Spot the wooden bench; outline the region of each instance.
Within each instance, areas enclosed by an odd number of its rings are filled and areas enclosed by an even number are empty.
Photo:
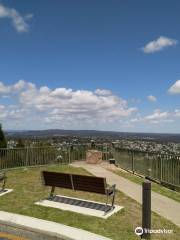
[[[6,179],[6,175],[4,171],[0,171],[0,182],[2,182],[2,187],[0,189],[0,194],[2,191],[3,193],[5,189]]]
[[[49,186],[51,187],[51,191],[49,196],[48,199],[52,199],[54,195],[55,187],[71,189],[74,190],[90,192],[106,195],[107,199],[106,200],[106,206],[108,206],[108,201],[109,197],[113,197],[110,206],[110,210],[115,208],[114,207],[115,195],[116,190],[115,189],[116,185],[115,184],[109,187],[108,187],[106,182],[106,178],[91,176],[73,174],[69,173],[51,172],[47,171],[43,171],[42,174],[42,179],[45,186]]]

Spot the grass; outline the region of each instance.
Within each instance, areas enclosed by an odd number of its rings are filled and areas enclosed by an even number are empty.
[[[38,206],[33,203],[47,197],[50,189],[47,187],[42,186],[40,175],[40,172],[45,169],[54,171],[67,172],[82,174],[90,174],[81,168],[75,168],[71,166],[57,166],[52,166],[28,168],[23,168],[16,170],[12,170],[7,173],[8,178],[7,185],[8,189],[13,187],[14,191],[4,196],[0,197],[0,210],[10,212],[26,215],[42,219],[53,221],[67,225],[79,228],[105,236],[115,240],[132,240],[141,239],[134,233],[134,229],[138,226],[141,226],[141,205],[127,196],[120,192],[117,191],[116,204],[124,206],[124,209],[107,219],[107,220],[80,214],[77,213],[39,206]],[[172,234],[157,234],[152,235],[152,239],[159,239],[176,240],[180,239],[180,229],[169,221],[152,212],[152,228],[155,229],[163,228],[168,229],[172,229],[174,233]],[[98,201],[105,201],[105,196],[96,194],[69,190],[67,189],[57,189],[56,192],[57,193],[69,196],[76,197]]]
[[[180,202],[180,192],[174,191],[163,186],[157,183],[153,182],[152,182],[151,186],[153,191],[161,194],[174,200],[178,202]],[[145,179],[143,178],[126,171],[123,170],[119,168],[119,169],[116,170],[108,169],[109,170],[120,176],[121,176],[131,181],[140,185],[142,185],[142,183]]]

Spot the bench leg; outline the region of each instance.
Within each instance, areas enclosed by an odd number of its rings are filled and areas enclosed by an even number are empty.
[[[51,200],[53,198],[55,189],[55,186],[52,186],[51,191],[49,197]]]
[[[111,196],[112,196],[112,201],[110,207],[109,205],[110,209],[110,210],[105,211],[106,214],[107,212],[114,209],[114,204],[115,200],[116,188],[115,190],[116,185],[113,185],[113,192]],[[107,194],[106,206],[108,206],[108,199],[109,195]]]
[[[106,207],[108,204],[108,199],[109,197],[107,193],[106,198]]]
[[[114,203],[115,193],[113,193],[112,197],[112,201],[109,205],[108,202],[109,196],[107,193],[106,206],[107,207],[104,212],[106,214],[110,211],[114,209]]]
[[[114,208],[114,204],[116,191],[114,190],[113,196],[112,199],[112,206],[111,204],[112,208]]]
[[[114,205],[116,192],[116,185],[114,183],[113,188],[113,192],[112,203],[112,207],[114,210]]]

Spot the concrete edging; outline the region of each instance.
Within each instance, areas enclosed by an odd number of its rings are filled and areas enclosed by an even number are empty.
[[[46,238],[41,238],[44,239],[48,239],[73,240],[110,240],[110,239],[90,232],[80,229],[68,226],[58,223],[50,221],[39,219],[33,217],[25,216],[17,214],[0,211],[0,225],[2,224],[4,228],[17,228],[23,231],[23,230],[32,233],[46,236]]]

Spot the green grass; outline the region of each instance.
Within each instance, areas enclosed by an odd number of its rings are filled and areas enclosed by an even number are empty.
[[[107,219],[107,220],[80,214],[77,213],[34,205],[35,202],[47,197],[50,189],[42,185],[40,176],[40,172],[45,169],[54,171],[67,172],[82,174],[90,174],[81,168],[74,168],[71,166],[48,166],[46,167],[38,167],[15,170],[12,170],[7,173],[8,178],[7,185],[8,189],[13,187],[14,191],[1,197],[0,198],[0,210],[10,212],[31,216],[42,219],[53,221],[86,230],[108,237],[115,240],[130,240],[141,239],[135,235],[134,230],[137,226],[141,226],[141,205],[124,194],[117,191],[116,204],[124,206],[124,209]],[[152,228],[155,229],[163,228],[168,229],[173,229],[174,233],[172,234],[160,234],[152,235],[152,239],[159,239],[176,240],[180,239],[180,229],[169,221],[154,213],[152,215]],[[105,202],[105,196],[96,194],[76,191],[65,189],[57,189],[56,193],[64,195]]]
[[[174,200],[178,202],[180,202],[180,193],[176,191],[174,191],[163,186],[157,183],[153,182],[152,182],[151,186],[153,191],[154,191],[161,194]],[[142,183],[145,179],[143,178],[133,174],[129,172],[123,171],[121,169],[113,170],[109,169],[112,171],[116,174],[125,178],[131,181],[140,185],[142,185]]]

